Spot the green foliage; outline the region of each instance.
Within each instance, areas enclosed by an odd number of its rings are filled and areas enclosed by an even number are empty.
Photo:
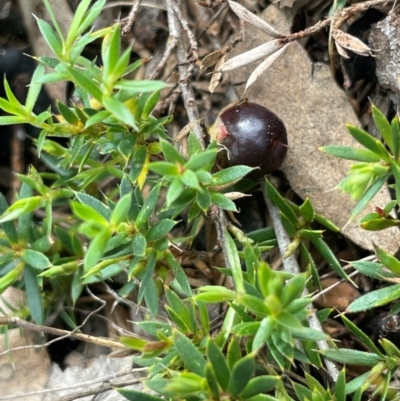
[[[311,297],[306,295],[306,287],[320,288],[314,255],[318,252],[341,279],[349,278],[324,239],[322,227],[337,232],[338,228],[315,210],[308,198],[299,207],[283,198],[267,179],[265,190],[271,202],[279,208],[282,222],[292,241],[282,257],[286,258],[298,251],[304,263],[304,272],[297,275],[272,269],[262,254],[277,244],[272,227],[245,234],[236,227],[221,228],[219,245],[223,248],[226,266],[219,268],[220,273],[228,277],[229,286],[209,285],[193,291],[181,262],[203,223],[213,217],[215,207],[229,211],[238,211],[228,191],[253,169],[246,166],[237,166],[218,171],[215,165],[218,145],[212,141],[205,150],[192,132],[187,139],[187,153],[183,154],[167,134],[165,127],[171,120],[170,116],[156,118],[152,113],[166,84],[160,81],[134,80],[134,74],[143,61],[130,62],[131,48],[122,49],[120,23],[96,32],[90,29],[106,1],[80,1],[67,35],[63,35],[47,1],[43,0],[52,24],[37,18],[39,30],[54,53],[54,57],[39,57],[24,106],[16,99],[6,79],[4,83],[6,98],[0,98],[0,109],[8,115],[0,116],[0,125],[28,123],[40,129],[41,133],[36,141],[37,151],[49,171],[40,173],[31,167],[28,174],[18,176],[22,185],[12,205],[0,194],[0,294],[12,285],[25,290],[27,307],[14,312],[39,324],[56,311],[54,305],[76,303],[85,285],[108,280],[125,273],[126,282],[118,292],[121,297],[133,296],[138,304],[145,305],[149,314],[138,324],[147,337],[120,337],[121,342],[136,352],[134,362],[149,369],[146,384],[156,395],[134,390],[117,389],[126,399],[147,401],[172,400],[258,401],[327,400],[344,401],[351,392],[355,401],[371,387],[383,400],[390,391],[390,380],[399,366],[400,350],[386,338],[375,343],[346,317],[341,317],[347,328],[364,346],[363,350],[336,348],[326,333],[307,327]],[[400,192],[400,139],[398,118],[389,123],[379,110],[373,107],[373,117],[387,146],[356,127],[349,127],[349,132],[364,148],[333,146],[322,149],[332,155],[358,161],[339,187],[358,200],[352,218],[368,203],[392,173],[398,200]],[[394,303],[392,313],[400,311],[400,261],[382,249],[377,249],[378,262],[354,261],[352,266],[361,273],[390,284],[360,297],[349,306],[348,312],[357,312]],[[301,379],[290,370],[299,365],[306,373],[311,365],[323,370],[322,356],[346,364],[367,366],[369,370],[359,378],[346,383],[346,368],[341,370],[336,384],[324,384],[307,372]],[[75,87],[73,104],[57,103],[57,113],[54,117],[48,110],[36,115],[33,110],[43,84],[69,80]],[[398,220],[390,214],[398,205],[396,200],[361,219],[361,226],[369,231],[398,226]],[[85,45],[100,39],[102,67],[81,55]],[[216,327],[211,311],[212,304],[224,304],[222,327]],[[317,342],[327,340],[332,348],[318,352]],[[176,236],[177,228],[185,224],[189,227],[183,236]],[[67,137],[68,145],[62,146],[51,137]],[[75,325],[72,317],[62,312],[61,316],[68,324]],[[318,311],[321,322],[327,318],[331,310]],[[158,316],[160,305],[168,318]],[[337,9],[347,2],[337,2]]]

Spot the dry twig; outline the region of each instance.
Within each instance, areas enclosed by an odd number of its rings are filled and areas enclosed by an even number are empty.
[[[124,35],[128,33],[131,29],[141,2],[141,0],[136,0],[136,2],[134,3],[128,16],[121,21],[122,26],[123,26],[122,30],[122,34]]]

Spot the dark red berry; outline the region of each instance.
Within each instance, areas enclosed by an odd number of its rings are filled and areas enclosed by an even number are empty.
[[[252,167],[259,167],[259,169],[253,171],[247,177],[253,179],[257,179],[278,169],[284,161],[287,151],[287,135],[285,127],[282,121],[272,112],[263,106],[255,103],[251,103],[246,100],[226,107],[221,112],[212,127],[209,129],[212,139],[216,139],[222,148],[219,152],[217,158],[217,162],[221,167],[225,168],[238,165],[246,165]]]

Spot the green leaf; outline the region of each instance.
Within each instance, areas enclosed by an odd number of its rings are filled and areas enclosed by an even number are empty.
[[[224,186],[228,184],[233,184],[255,169],[250,167],[241,165],[239,166],[235,166],[224,169],[214,174],[213,173],[213,177],[212,186]]]
[[[25,183],[23,183],[20,190],[20,199],[10,206],[8,210],[10,212],[6,218],[10,219],[14,213],[18,215],[18,231],[19,239],[23,241],[31,241],[31,233],[33,225],[33,211],[37,209],[42,203],[42,197],[32,197],[33,192],[32,188]],[[5,218],[1,217],[0,222]],[[22,210],[22,213],[19,212]]]
[[[181,175],[181,179],[184,184],[190,188],[196,189],[199,191],[201,191],[202,190],[199,184],[198,178],[196,174],[191,170],[185,170],[183,174]]]
[[[83,204],[76,202],[71,202],[71,207],[74,214],[83,221],[91,221],[95,222],[101,226],[106,227],[107,227],[109,223],[108,222],[106,218],[100,213],[92,207],[85,204]]]
[[[66,46],[69,47],[71,46],[78,35],[79,27],[86,12],[91,2],[90,0],[82,0],[79,4],[75,11],[72,21],[70,25],[66,41]]]
[[[383,359],[378,355],[372,353],[366,352],[350,349],[329,349],[325,350],[320,350],[321,354],[326,357],[337,362],[347,364],[353,365],[374,366],[383,361]]]
[[[242,356],[241,350],[241,346],[239,340],[236,336],[232,336],[228,345],[227,354],[226,356],[229,367],[231,371],[233,367]]]
[[[283,306],[285,307],[295,300],[300,298],[305,288],[306,278],[306,274],[299,274],[288,280],[282,290],[281,301]]]
[[[31,80],[31,85],[30,83],[29,88],[25,104],[25,107],[28,113],[31,113],[35,105],[39,95],[42,88],[42,84],[36,81],[40,80],[45,74],[45,69],[43,65],[39,64],[36,68]]]
[[[59,101],[57,101],[57,107],[60,113],[67,123],[71,124],[72,125],[76,125],[80,121],[76,114],[68,107]]]
[[[215,371],[210,363],[207,363],[205,375],[209,389],[210,389],[215,399],[220,399],[220,391],[218,383],[216,376],[216,372]]]
[[[131,168],[129,174],[130,179],[134,182],[138,179],[145,165],[147,154],[147,149],[146,145],[142,145],[137,147],[134,152],[132,158]]]
[[[27,299],[27,302],[30,314],[34,322],[39,325],[43,324],[43,308],[41,295],[41,291],[43,291],[39,287],[35,272],[33,268],[26,264],[24,271],[24,275],[25,291]]]
[[[227,390],[230,395],[234,398],[238,397],[245,388],[249,382],[254,373],[255,369],[255,361],[254,354],[252,353],[247,355],[236,362],[232,369],[232,370]]]
[[[139,229],[143,226],[143,224],[147,222],[151,215],[154,211],[157,205],[159,198],[159,194],[161,186],[160,185],[160,184],[153,187],[153,188],[146,199],[135,221],[136,228]]]
[[[201,153],[195,155],[191,157],[184,167],[187,169],[193,170],[195,171],[201,169],[206,170],[208,166],[212,166],[214,163],[217,153],[217,149],[209,149]],[[213,177],[214,178],[215,174]]]
[[[116,78],[118,78],[114,75],[114,71],[120,57],[121,44],[120,39],[120,24],[115,24],[111,32],[112,33],[107,34],[103,40],[102,45],[103,74],[103,78],[107,85],[113,85]]]
[[[13,103],[2,98],[0,98],[0,108],[4,110],[5,112],[18,116],[19,119],[22,119],[23,122],[27,122],[27,118],[26,113],[22,106],[21,106],[17,100]],[[3,125],[7,123],[9,124],[10,123],[6,120],[6,117],[2,117],[2,121],[4,121]],[[6,79],[4,81],[4,85],[8,87],[8,83]],[[11,90],[9,92],[9,96],[13,94]]]
[[[354,208],[351,215],[350,219],[352,219],[359,213],[360,213],[379,191],[381,188],[386,182],[390,175],[390,171],[387,174],[376,179],[376,180],[363,195]]]
[[[107,0],[97,0],[92,6],[89,11],[85,14],[83,18],[80,22],[76,33],[79,35],[83,33],[87,28],[89,28],[101,13]],[[76,16],[77,11],[76,9],[75,14]],[[72,34],[73,38],[74,34]],[[68,41],[68,36],[67,39]]]
[[[130,389],[120,388],[115,389],[124,397],[130,401],[164,401],[164,399],[141,391]]]
[[[339,262],[330,248],[322,239],[323,238],[310,238],[310,240],[335,272],[342,278],[349,280],[348,276],[347,275],[342,268]]]
[[[239,257],[238,251],[236,246],[228,231],[224,230],[223,238],[224,246],[226,250],[226,256],[229,264],[225,267],[231,268],[233,278],[237,292],[242,293],[244,292],[243,279],[243,274]]]
[[[120,198],[120,199],[115,206],[114,210],[112,212],[111,218],[110,220],[111,224],[115,225],[119,224],[127,219],[127,215],[131,206],[132,196],[131,198],[131,193],[130,193]]]
[[[378,248],[376,250],[377,256],[379,261],[392,272],[400,276],[400,261],[395,257],[389,254],[382,249]]]
[[[121,79],[114,87],[118,89],[128,90],[131,95],[148,92],[153,92],[164,89],[168,86],[165,82],[161,81],[153,80],[129,80]]]
[[[138,256],[144,256],[145,254],[147,243],[146,238],[139,232],[133,236],[132,243],[132,249],[133,255]]]
[[[365,219],[365,215],[363,219],[365,221],[361,222],[360,220],[360,225],[364,230],[375,231],[380,231],[389,228],[394,227],[398,227],[399,225],[399,220],[380,218],[367,220],[369,219]]]
[[[301,214],[304,218],[306,222],[310,223],[313,222],[315,216],[315,212],[313,206],[312,206],[310,201],[309,198],[306,198],[306,199],[303,203],[299,208],[299,210]]]
[[[349,132],[353,137],[357,141],[372,152],[381,157],[384,161],[390,162],[390,156],[389,154],[380,141],[376,139],[372,136],[363,130],[357,127],[347,124],[346,126]]]
[[[227,362],[223,353],[220,348],[215,342],[215,341],[209,338],[207,344],[207,358],[211,363],[216,376],[218,382],[222,389],[226,391],[228,387],[230,376],[230,371]]]
[[[185,294],[186,295],[191,297],[192,293],[188,280],[187,276],[184,271],[180,265],[176,260],[170,251],[169,250],[164,253],[164,257],[168,265],[171,269],[176,279],[180,285]]]
[[[292,225],[297,226],[298,220],[292,208],[289,204],[279,193],[271,183],[268,179],[266,179],[265,186],[266,192],[269,198],[274,205],[278,207],[281,213],[283,213]]]
[[[168,207],[172,205],[176,199],[178,199],[182,193],[184,191],[185,187],[180,178],[181,177],[176,177],[178,178],[173,179],[169,187],[166,200],[166,203]]]
[[[168,219],[163,219],[154,226],[150,228],[151,229],[147,232],[146,237],[147,241],[155,241],[166,236],[177,223],[176,221]]]
[[[113,97],[108,97],[103,100],[104,107],[123,123],[131,127],[136,131],[139,131],[136,121],[129,108],[125,104]]]
[[[225,210],[227,210],[237,212],[237,209],[235,203],[224,195],[224,194],[218,192],[210,191],[211,199],[211,203]]]
[[[26,123],[26,117],[16,116],[0,116],[0,125],[12,125]],[[3,107],[3,104],[0,100],[0,109],[3,109],[4,111],[8,111]]]
[[[28,264],[34,268],[42,270],[47,268],[51,266],[52,265],[48,258],[42,253],[31,249],[23,249],[21,253],[21,258]]]
[[[0,278],[0,294],[2,294],[5,290],[16,282],[20,277],[23,271],[25,266],[25,262],[20,260],[19,260],[16,266],[10,271],[1,277]]]
[[[92,80],[76,69],[67,66],[67,70],[72,80],[76,85],[81,87],[99,102],[102,102],[102,98],[103,96],[101,91],[98,85],[92,81]],[[102,103],[106,106],[105,102]],[[111,103],[116,104],[111,101]],[[108,111],[112,112],[111,110]]]
[[[150,170],[162,176],[177,176],[181,173],[180,172],[178,165],[174,163],[166,162],[160,161],[162,162],[153,162],[149,164],[149,170]]]
[[[320,150],[331,155],[345,159],[351,160],[362,162],[378,162],[382,159],[377,154],[367,149],[350,147],[344,146],[330,145],[332,146],[327,146],[320,148]]]
[[[186,336],[175,329],[173,329],[173,339],[175,347],[178,353],[185,365],[187,369],[200,376],[204,375],[206,367],[206,362],[202,355],[198,349]]]
[[[222,286],[203,286],[199,288],[199,293],[195,297],[195,299],[207,303],[216,303],[233,301],[237,297],[237,293]]]
[[[384,140],[388,146],[392,151],[393,153],[392,129],[390,124],[386,118],[380,110],[373,104],[372,105],[372,113],[373,119],[382,136]]]
[[[261,323],[255,335],[252,346],[252,351],[256,351],[266,345],[268,339],[272,333],[276,325],[276,319],[272,318],[271,316],[267,316],[261,320]]]
[[[142,119],[147,119],[153,110],[157,103],[160,97],[160,93],[161,94],[159,90],[157,90],[149,96],[143,109],[141,116]]]
[[[389,279],[388,281],[393,278],[397,278],[398,276],[391,272],[384,269],[382,265],[378,263],[370,262],[355,261],[350,264],[357,270],[366,275],[375,279],[382,280]]]
[[[62,43],[59,38],[55,32],[48,23],[43,20],[38,18],[34,15],[36,19],[40,31],[43,37],[49,46],[52,50],[57,56],[57,57],[61,59],[62,57],[63,47]]]
[[[400,284],[395,285],[379,289],[363,295],[359,298],[352,302],[347,309],[347,312],[359,312],[363,311],[380,306],[382,306],[400,298]]]
[[[91,242],[87,251],[84,257],[84,267],[86,272],[97,264],[100,260],[103,255],[106,248],[109,240],[112,234],[108,227],[99,232]]]
[[[400,133],[398,116],[397,116],[392,120],[391,126],[392,132],[393,150],[394,160],[398,160],[400,152]]]
[[[191,132],[189,135],[188,139],[188,143],[187,148],[188,146],[188,151],[189,157],[191,157],[196,154],[203,152],[202,146],[200,142],[196,136]]]
[[[250,380],[243,391],[239,394],[241,399],[248,399],[254,396],[261,394],[266,393],[274,389],[279,381],[281,380],[281,376],[269,376],[263,375],[265,376],[259,376]]]
[[[342,320],[346,326],[356,338],[358,338],[363,344],[363,345],[367,347],[376,354],[382,357],[383,357],[383,354],[371,339],[370,336],[367,335],[350,320],[344,315],[341,315]]]
[[[198,205],[201,209],[203,211],[207,211],[211,204],[211,197],[209,192],[207,189],[203,189],[203,191],[198,191],[196,194],[196,200]]]
[[[19,243],[18,242],[18,234],[15,225],[13,221],[8,221],[3,223],[2,222],[1,226],[5,233],[9,241],[13,244]],[[1,192],[0,194],[0,215],[1,215],[8,209],[8,205],[6,200],[3,194]]]
[[[153,277],[152,278],[157,258],[157,251],[153,249],[149,255],[147,259],[147,264],[146,262],[145,270],[140,286],[138,297],[138,303],[140,303],[144,297],[147,290]]]
[[[292,328],[294,327],[290,328],[291,335],[295,338],[301,339],[302,340],[317,341],[326,340],[330,338],[324,333],[324,332],[313,329],[307,327],[297,328]]]
[[[269,315],[270,311],[270,310],[263,300],[255,296],[246,294],[245,294],[237,296],[237,298],[238,302],[242,304],[247,307],[247,308],[258,316],[263,317]]]

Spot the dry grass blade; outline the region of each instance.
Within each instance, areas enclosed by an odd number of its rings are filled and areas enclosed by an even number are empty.
[[[215,68],[208,88],[211,94],[213,93],[215,89],[218,85],[220,81],[222,76],[222,72],[220,71],[221,67],[225,62],[226,57],[224,54],[217,62],[215,66]]]
[[[276,51],[268,57],[253,71],[248,80],[246,84],[244,92],[257,80],[259,76],[273,64],[281,55],[289,44],[286,44],[278,50]]]
[[[261,19],[239,4],[233,1],[228,1],[231,8],[236,15],[242,20],[250,24],[255,28],[265,33],[274,38],[281,38],[285,36],[275,30],[272,26]]]
[[[282,47],[282,45],[279,40],[276,39],[263,44],[239,55],[232,58],[222,65],[221,70],[222,72],[227,71],[241,67],[249,64],[262,58],[268,57],[270,55],[274,53]]]
[[[343,48],[349,50],[362,56],[372,56],[372,50],[363,42],[359,39],[342,31],[338,29],[332,31],[332,36],[336,43],[340,45]]]

